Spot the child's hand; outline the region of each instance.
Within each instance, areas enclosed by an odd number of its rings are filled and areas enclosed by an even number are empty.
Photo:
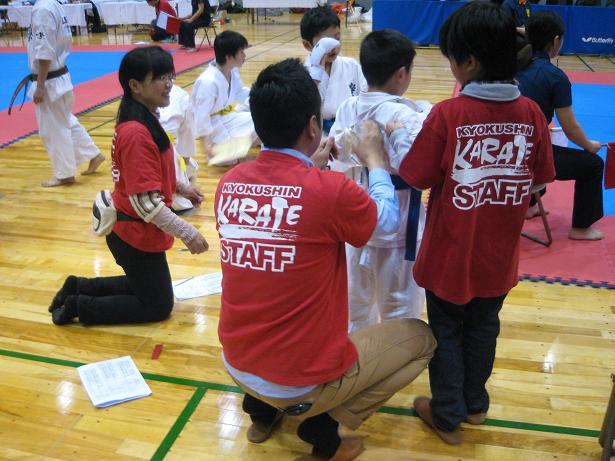
[[[341,42],[333,38],[329,37],[324,37],[319,40],[312,50],[308,59],[309,64],[312,66],[323,66],[327,59],[329,55],[335,56],[340,52]]]
[[[396,130],[401,128],[405,128],[402,122],[398,120],[394,120],[394,121],[387,123],[385,127],[385,131],[387,135],[387,136],[391,136],[392,133]]]

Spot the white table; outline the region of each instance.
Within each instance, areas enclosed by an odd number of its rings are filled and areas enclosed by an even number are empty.
[[[97,0],[96,2],[101,18],[106,25],[112,25],[145,24],[149,25],[155,18],[155,9],[147,4],[145,1],[103,1]],[[177,11],[179,17],[183,17],[188,16],[192,11],[191,4],[188,0],[175,1],[171,0],[170,3]]]
[[[327,3],[327,0],[243,0],[243,6],[247,11],[249,23],[251,19],[253,24],[255,21],[255,13],[258,22],[258,8],[313,8]]]
[[[63,4],[62,7],[66,16],[70,26],[84,27],[87,25],[85,11],[93,9],[91,3],[76,3],[74,4]],[[32,6],[20,5],[8,5],[7,9],[9,21],[17,23],[20,28],[29,28],[31,22]]]

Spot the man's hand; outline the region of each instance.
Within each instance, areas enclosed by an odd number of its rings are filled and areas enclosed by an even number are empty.
[[[44,101],[46,91],[45,90],[45,85],[43,84],[37,84],[37,87],[34,93],[33,97],[33,101],[35,104],[39,104]]]
[[[191,185],[186,187],[182,194],[185,198],[189,199],[195,207],[200,206],[202,202],[204,197],[202,193],[194,186]]]
[[[370,170],[377,168],[387,168],[388,162],[388,156],[384,147],[383,138],[378,126],[373,120],[364,120],[360,126],[361,128],[359,136],[354,136],[352,146],[352,150],[363,164]]]
[[[321,169],[325,167],[329,159],[333,159],[337,157],[337,148],[335,144],[335,139],[332,137],[330,137],[322,140],[318,148],[310,158],[313,161],[314,165]]]
[[[183,23],[184,22],[189,24],[193,22],[193,20],[190,16],[190,18],[183,19]]]
[[[204,237],[199,233],[194,239],[189,242],[183,242],[192,254],[199,254],[207,251],[209,247],[208,243]]]

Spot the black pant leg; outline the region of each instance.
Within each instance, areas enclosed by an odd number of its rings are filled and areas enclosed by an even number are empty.
[[[463,392],[464,378],[463,337],[463,323],[465,306],[453,304],[436,296],[433,292],[425,290],[426,296],[428,320],[437,343],[437,347],[428,367],[432,395],[431,406],[434,424],[441,430],[449,432],[454,431],[465,418],[467,414]]]
[[[298,426],[297,433],[302,440],[313,445],[312,454],[315,456],[327,459],[332,458],[339,447],[341,443],[341,439],[338,434],[339,423],[332,418],[328,413],[323,413],[313,417],[307,418]]]
[[[464,360],[464,396],[468,414],[486,413],[489,407],[489,395],[486,389],[485,384],[491,375],[495,358],[497,340],[500,330],[499,312],[503,304],[506,295],[498,297],[488,298],[474,298],[466,307],[464,322],[463,356]]]
[[[164,252],[152,253],[140,251],[132,247],[120,239],[114,232],[107,237],[107,243],[118,264],[124,269],[125,277],[112,277],[96,279],[89,279],[92,285],[98,284],[95,296],[80,293],[77,304],[80,321],[85,324],[103,324],[136,323],[158,321],[168,318],[173,306],[173,293],[170,273]],[[128,286],[130,291],[124,294]]]
[[[268,426],[272,424],[278,412],[278,409],[254,397],[249,394],[245,394],[242,405],[243,411],[250,415],[252,422],[262,423],[263,425]]]
[[[602,181],[604,169],[604,162],[598,155],[586,151],[553,145],[553,149],[556,174],[556,180],[574,180],[575,184],[572,227],[579,228],[587,228],[603,217],[603,200]]]

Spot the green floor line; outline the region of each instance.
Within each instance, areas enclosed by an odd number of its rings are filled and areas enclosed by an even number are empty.
[[[594,430],[560,426],[492,419],[487,419],[484,425],[513,429],[518,429],[536,432],[545,432],[596,438],[599,436],[599,431]],[[199,389],[238,393],[244,393],[239,387],[197,380],[162,375],[149,373],[142,373],[143,377],[148,380],[187,386]],[[52,358],[31,354],[11,351],[0,349],[0,356],[4,356],[76,368],[84,363]],[[377,411],[380,413],[403,416],[415,417],[417,416],[413,409],[383,406]]]
[[[183,429],[198,406],[208,389],[198,387],[191,398],[184,408],[156,451],[150,461],[162,461],[169,451]]]

